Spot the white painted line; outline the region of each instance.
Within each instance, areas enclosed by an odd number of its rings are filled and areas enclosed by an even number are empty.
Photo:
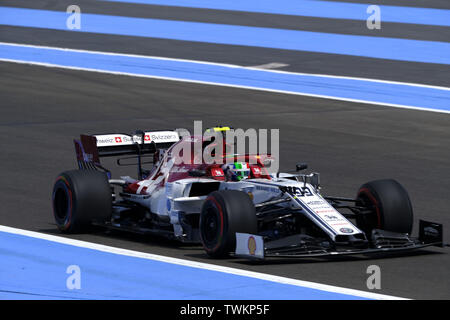
[[[31,62],[26,60],[4,59],[0,58],[0,61],[49,67],[60,68],[79,71],[85,71],[127,76],[146,78],[164,80],[185,82],[206,85],[210,85],[253,90],[276,93],[287,94],[320,98],[349,102],[361,103],[366,104],[399,108],[441,113],[450,114],[450,111],[445,110],[424,108],[413,106],[376,102],[364,100],[337,97],[331,96],[296,92],[292,91],[279,90],[264,88],[220,83],[186,79],[182,78],[156,76],[152,75],[144,75],[132,73],[121,72],[87,68],[75,67],[54,64],[35,62]],[[268,72],[277,72],[274,70],[268,70]],[[441,87],[447,90],[448,88]]]
[[[57,236],[16,228],[0,225],[0,232],[4,232],[19,235],[50,241],[57,243],[95,250],[104,252],[133,257],[169,263],[183,266],[196,268],[253,278],[284,284],[314,289],[341,294],[354,296],[371,299],[384,300],[405,300],[406,298],[380,294],[358,290],[339,287],[312,282],[277,276],[234,268],[205,263],[153,254],[141,252],[104,245],[78,240]]]
[[[266,70],[271,69],[275,69],[285,67],[290,65],[288,64],[281,63],[275,62],[271,62],[273,63],[261,64],[263,65],[251,66],[245,68],[252,69],[262,69]]]
[[[120,53],[110,52],[94,51],[78,49],[62,48],[58,47],[42,46],[25,44],[1,42],[0,45],[19,46],[34,48],[50,49],[54,50],[74,52],[85,53],[98,54],[116,56],[120,56],[150,59],[156,59],[168,61],[172,61],[187,62],[208,65],[220,66],[232,68],[243,68],[260,70],[254,67],[248,67],[237,65],[204,61],[196,60],[183,59],[163,57]],[[312,76],[341,79],[358,80],[389,84],[394,84],[427,88],[430,88],[450,91],[450,87],[436,86],[422,84],[403,82],[385,80],[355,77],[320,74],[301,73],[278,70],[267,70],[267,72],[280,73],[295,75]]]

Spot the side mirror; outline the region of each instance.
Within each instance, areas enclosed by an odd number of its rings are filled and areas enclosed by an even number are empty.
[[[310,176],[310,184],[314,186],[316,189],[317,191],[320,186],[320,174],[318,173],[312,173]]]
[[[296,164],[296,171],[300,171],[304,170],[308,168],[308,165],[305,163],[300,163]]]

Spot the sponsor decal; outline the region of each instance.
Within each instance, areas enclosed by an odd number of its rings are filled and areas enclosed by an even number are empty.
[[[248,248],[250,255],[255,255],[256,249],[257,249],[256,242],[255,238],[252,236],[251,235],[248,239]]]
[[[257,235],[248,234],[236,232],[236,248],[235,252],[237,256],[238,255],[249,256],[255,258],[264,258],[264,242],[262,237]]]
[[[313,194],[309,188],[307,187],[293,187],[289,186],[287,187],[280,187],[280,190],[283,192],[287,192],[294,196],[300,197],[307,196],[313,196]]]
[[[128,144],[141,143],[142,136],[136,135],[131,136],[123,134],[109,134],[107,135],[99,135],[95,136],[97,139],[97,146],[103,147],[118,144]],[[155,143],[170,142],[176,142],[180,139],[176,132],[162,131],[160,132],[145,132],[144,137],[144,143],[151,143],[153,140]]]
[[[156,134],[150,134],[150,139],[156,142],[169,142],[173,141],[174,142],[178,141],[179,138],[177,133],[168,133],[170,132],[162,134],[154,133]]]
[[[317,213],[334,213],[335,211],[334,209],[326,208],[318,208],[318,209],[314,211]]]
[[[314,206],[319,205],[323,205],[326,203],[323,201],[319,200],[316,200],[307,202],[306,201],[307,205]]]
[[[340,228],[339,231],[343,233],[352,233],[353,231],[353,229],[349,228]]]
[[[112,138],[104,138],[100,139],[97,139],[97,144],[101,145],[104,144],[112,144],[114,142]]]
[[[265,191],[274,193],[278,193],[281,191],[277,188],[268,187],[264,186],[256,185],[256,190],[263,191]]]

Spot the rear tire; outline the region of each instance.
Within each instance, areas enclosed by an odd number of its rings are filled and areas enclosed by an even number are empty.
[[[407,192],[401,184],[394,180],[390,179],[378,180],[369,182],[361,186],[357,195],[357,205],[366,206],[372,208],[372,213],[358,216],[356,220],[357,226],[369,235],[374,228],[388,231],[411,234],[413,223],[413,212],[411,203]]]
[[[93,170],[74,170],[61,173],[57,178],[55,182],[52,195],[53,211],[55,220],[58,227],[62,232],[69,233],[85,232],[93,220],[105,221],[110,219],[112,210],[112,194],[106,174],[102,172]]]
[[[219,258],[226,256],[236,248],[236,232],[255,234],[257,233],[257,223],[255,207],[247,193],[235,190],[213,191],[204,202],[200,216],[200,235],[203,246],[206,252],[210,257]]]

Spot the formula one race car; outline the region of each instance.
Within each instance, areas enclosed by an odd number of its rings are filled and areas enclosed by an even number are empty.
[[[366,254],[412,250],[429,246],[443,246],[442,224],[420,221],[419,238],[412,238],[413,212],[407,191],[395,180],[379,180],[366,183],[361,186],[355,198],[346,198],[320,195],[319,173],[304,174],[298,173],[308,167],[304,164],[298,164],[294,173],[269,173],[267,168],[272,160],[270,154],[235,154],[229,152],[229,144],[223,143],[222,163],[209,164],[196,158],[195,151],[189,160],[178,161],[181,156],[177,150],[188,150],[196,144],[205,150],[214,146],[213,140],[198,136],[181,137],[177,130],[138,132],[131,134],[81,135],[80,140],[74,140],[79,169],[60,173],[55,182],[52,197],[54,216],[59,229],[66,233],[86,232],[92,225],[144,234],[155,234],[186,242],[201,243],[209,256],[218,258],[231,254],[242,257],[261,259],[268,257],[310,257],[334,255]],[[113,180],[110,171],[103,167],[99,160],[103,157],[118,157],[117,165],[137,165],[137,179],[125,176]],[[143,167],[150,162],[150,168]],[[219,127],[218,131],[227,130]]]

